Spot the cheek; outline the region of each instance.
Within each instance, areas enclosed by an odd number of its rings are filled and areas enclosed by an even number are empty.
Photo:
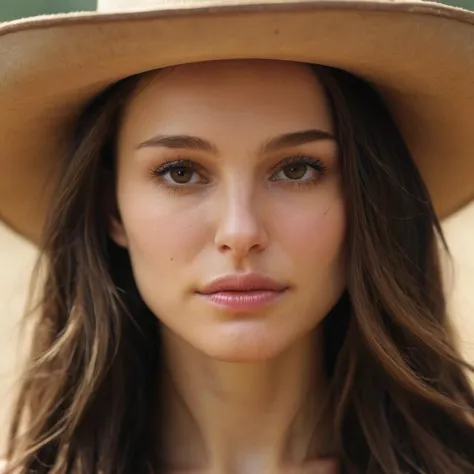
[[[201,217],[197,211],[190,206],[177,209],[166,199],[161,199],[159,203],[156,199],[137,198],[124,202],[121,208],[122,219],[127,237],[129,251],[135,266],[144,267],[162,273],[164,266],[176,264],[189,264],[205,237]]]
[[[284,240],[293,250],[292,252],[303,267],[310,267],[315,269],[339,263],[342,258],[344,248],[346,228],[346,215],[342,199],[333,202],[331,206],[321,213],[307,212],[299,212],[297,210],[287,214],[284,227],[285,236]]]
[[[128,242],[128,248],[136,284],[144,301],[156,315],[175,315],[177,296],[181,294],[185,275],[194,262],[205,237],[199,214],[189,208],[179,210],[165,200],[156,205],[156,199],[140,203],[131,200],[121,209],[123,222]]]
[[[346,255],[345,249],[346,225],[346,212],[341,198],[330,207],[327,212],[321,214],[298,212],[292,214],[285,231],[286,253],[292,261],[293,273],[298,295],[293,308],[301,314],[299,329],[305,328],[307,330],[314,328],[324,319],[340,298],[347,284]]]

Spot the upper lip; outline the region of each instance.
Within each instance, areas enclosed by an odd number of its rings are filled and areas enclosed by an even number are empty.
[[[248,273],[246,274],[234,274],[221,277],[213,280],[202,288],[198,293],[205,294],[209,294],[226,291],[253,291],[260,290],[281,291],[285,290],[287,286],[271,278],[264,275],[253,273]]]

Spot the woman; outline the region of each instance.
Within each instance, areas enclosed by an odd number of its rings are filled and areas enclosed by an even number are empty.
[[[174,63],[143,67],[151,35],[133,64],[122,62],[127,53],[111,42],[114,31],[135,38],[148,29],[170,45],[186,27],[202,33],[209,27],[235,26],[233,41],[247,50],[255,28],[284,37],[285,46],[297,25],[322,41],[317,26],[349,26],[348,19],[377,25],[380,32],[392,27],[395,16],[373,3],[362,16],[354,5],[309,4],[304,7],[288,2],[283,6],[220,8],[167,12],[169,23],[160,20],[160,13],[125,16],[103,18],[99,29],[71,28],[69,35],[108,35],[106,66],[93,71],[95,56],[77,43],[78,58],[66,59],[71,82],[84,66],[83,59],[91,54],[87,81],[64,84],[56,96],[31,107],[55,117],[42,128],[52,147],[56,135],[66,139],[64,149],[56,139],[56,158],[44,158],[35,179],[47,175],[55,186],[37,222],[10,216],[10,224],[38,242],[43,255],[41,296],[31,364],[25,376],[12,427],[7,472],[66,473],[210,472],[215,473],[474,473],[474,394],[464,371],[472,368],[460,358],[449,326],[439,268],[440,219],[472,197],[472,189],[463,176],[473,168],[464,148],[473,140],[464,123],[473,100],[462,78],[451,100],[427,100],[438,79],[413,78],[400,60],[384,85],[375,86],[338,67],[329,59],[342,45],[320,46],[328,61],[303,61],[308,46],[292,44],[302,55],[229,54],[204,58],[196,45],[194,61],[178,61],[192,35],[174,48]],[[423,26],[417,16],[415,50],[429,52],[434,7],[428,5]],[[460,141],[451,146],[461,154],[449,158],[455,182],[437,155],[425,161],[433,145],[444,151],[455,131]],[[458,108],[454,123],[431,134],[441,115],[432,106],[449,107],[452,100]],[[405,15],[383,39],[388,48],[392,33],[408,28],[417,8],[397,8]],[[367,72],[382,76],[384,55],[357,59]],[[444,28],[454,27],[455,10],[438,7]],[[18,197],[17,211],[32,205],[33,191]],[[473,36],[474,15],[462,13],[471,23],[467,35]],[[359,33],[359,50],[372,33]],[[121,77],[111,81],[120,63]],[[463,72],[474,77],[472,65]],[[63,126],[53,134],[51,124]]]

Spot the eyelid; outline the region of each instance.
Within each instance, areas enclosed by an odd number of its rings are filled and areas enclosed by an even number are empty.
[[[167,160],[160,164],[161,165],[154,166],[154,170],[158,173],[162,172],[166,172],[174,167],[185,166],[189,167],[195,170],[199,168],[199,165],[192,161],[192,160],[180,158],[178,158]]]
[[[327,171],[328,167],[323,160],[316,158],[303,154],[296,154],[289,157],[278,162],[278,164],[274,167],[271,175],[273,176],[275,173],[281,171],[285,166],[290,165],[294,163],[300,164],[301,163],[306,164],[311,167],[319,171],[323,172]]]

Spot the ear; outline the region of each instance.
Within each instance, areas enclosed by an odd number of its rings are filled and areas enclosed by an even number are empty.
[[[113,184],[113,178],[111,172],[105,172],[102,177],[104,194],[102,200],[104,214],[108,224],[108,235],[117,245],[124,248],[128,248],[128,241],[126,233],[120,214],[116,198],[115,187]]]
[[[109,216],[109,235],[112,240],[119,246],[124,248],[128,248],[128,241],[124,226],[120,218],[112,215],[113,216]]]

